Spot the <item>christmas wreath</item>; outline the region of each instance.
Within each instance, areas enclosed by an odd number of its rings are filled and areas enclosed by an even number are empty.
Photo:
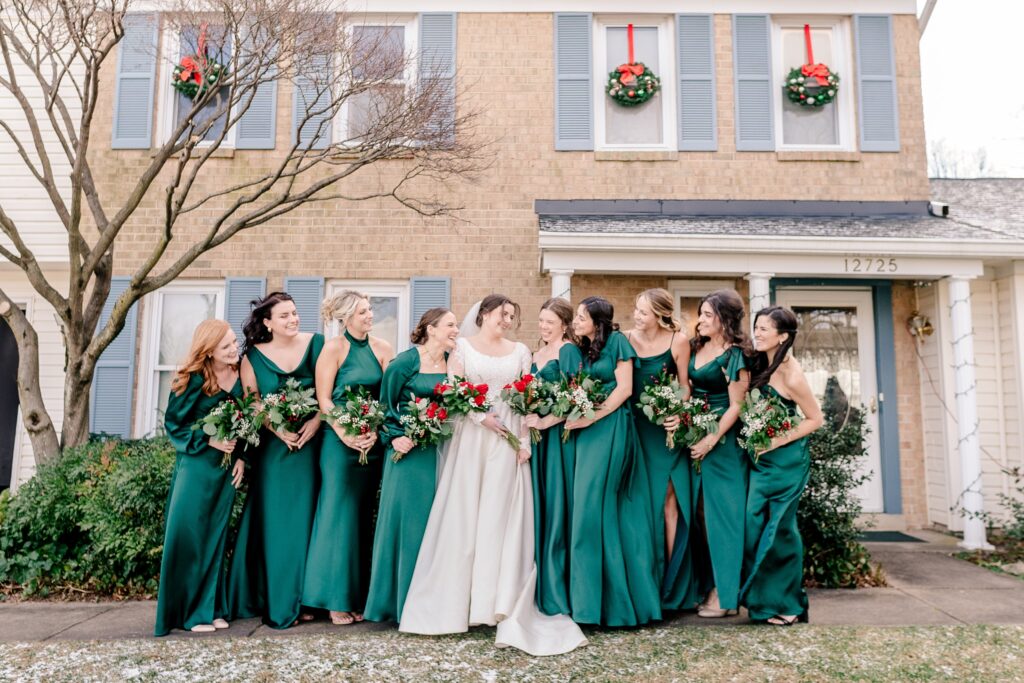
[[[651,99],[660,89],[660,80],[658,76],[641,62],[636,62],[634,58],[633,25],[629,23],[627,30],[629,53],[629,61],[618,66],[615,71],[609,72],[606,93],[617,103],[623,106],[636,106],[644,103]]]
[[[790,101],[802,106],[813,107],[820,107],[830,103],[834,100],[838,92],[839,80],[838,74],[833,73],[827,65],[814,62],[810,30],[810,26],[805,24],[804,29],[807,58],[807,64],[791,69],[786,78],[785,91]]]
[[[222,64],[209,58],[206,47],[206,25],[201,30],[198,41],[196,54],[183,57],[179,64],[175,66],[172,76],[172,84],[175,90],[191,99],[195,99],[209,90],[216,88],[226,72],[226,67]]]

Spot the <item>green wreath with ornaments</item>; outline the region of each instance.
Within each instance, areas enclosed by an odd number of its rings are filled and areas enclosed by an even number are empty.
[[[807,107],[820,107],[833,102],[838,92],[839,82],[839,75],[832,72],[825,64],[808,64],[790,70],[786,78],[786,92],[789,100],[799,105]]]
[[[640,105],[648,101],[661,89],[660,78],[644,64],[635,60],[633,23],[627,25],[628,62],[619,65],[614,71],[609,72],[606,92],[613,101],[622,106],[630,107]]]

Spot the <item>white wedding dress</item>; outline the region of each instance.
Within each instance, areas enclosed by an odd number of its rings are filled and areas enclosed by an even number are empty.
[[[479,424],[482,414],[459,418],[444,457],[441,475],[401,618],[400,631],[432,635],[465,632],[472,625],[497,625],[496,646],[514,647],[536,656],[562,654],[588,643],[580,628],[566,615],[546,616],[535,607],[534,514],[530,463],[517,464],[517,455],[503,438]],[[520,418],[499,398],[503,387],[531,368],[531,353],[519,342],[508,356],[494,357],[477,352],[465,338],[460,338],[449,364],[449,374],[461,374],[474,383],[487,383],[493,411],[514,434],[520,434]]]

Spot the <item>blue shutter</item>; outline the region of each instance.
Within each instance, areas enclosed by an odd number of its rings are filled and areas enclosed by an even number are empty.
[[[411,293],[410,329],[414,328],[424,313],[431,308],[440,307],[450,308],[450,277],[443,277],[417,276],[410,279]]]
[[[277,66],[271,66],[258,78],[262,80],[251,95],[248,109],[241,115],[236,125],[236,137],[235,148],[240,149],[274,149],[276,133],[277,91]],[[261,31],[247,40],[243,53],[257,65],[268,58],[259,56],[261,51],[272,50],[272,54],[277,54],[266,32]]]
[[[741,151],[774,151],[773,103],[770,49],[770,20],[768,15],[738,15],[733,15],[733,30],[736,118],[736,150]]]
[[[444,137],[453,138],[455,113],[456,36],[457,28],[455,13],[420,13],[418,22],[419,34],[419,78],[423,81],[437,82],[444,96],[439,103],[439,120],[433,125],[441,131],[447,133]]]
[[[134,385],[135,347],[137,324],[137,306],[133,304],[125,320],[124,327],[103,352],[97,361],[90,395],[90,432],[117,435],[127,439],[131,436],[131,405]],[[113,277],[109,294],[102,310],[97,330],[102,330],[109,320],[114,304],[128,287],[131,277]]]
[[[284,280],[284,290],[293,297],[300,319],[300,331],[313,333],[322,331],[320,311],[324,287],[324,277],[289,277]]]
[[[710,14],[679,14],[676,18],[679,85],[678,130],[678,149],[684,151],[717,151],[717,126],[714,43],[714,16]]]
[[[555,149],[561,151],[594,150],[593,97],[592,15],[588,13],[556,13],[554,17],[555,27]]]
[[[156,52],[158,23],[156,13],[133,13],[126,15],[123,22],[124,34],[119,44],[111,145],[111,149],[147,149],[151,147],[151,140],[154,100],[154,88],[157,60]]]
[[[240,349],[243,344],[244,336],[242,328],[251,311],[250,302],[264,297],[266,292],[266,278],[252,277],[232,277],[225,280],[225,320],[231,325],[237,336]]]
[[[334,79],[331,75],[333,61],[330,55],[314,55],[300,73],[296,74],[293,83],[293,109],[292,142],[298,144],[300,149],[325,149],[332,143],[333,129],[332,121],[336,108],[333,95],[330,91]]]
[[[898,152],[900,147],[892,18],[888,15],[854,15],[859,101],[858,105],[860,149],[865,152]]]

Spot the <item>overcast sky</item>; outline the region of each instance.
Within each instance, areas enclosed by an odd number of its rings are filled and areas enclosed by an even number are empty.
[[[1024,57],[1024,0],[939,0],[921,42],[922,73],[926,131],[929,143],[944,139],[964,155],[972,155],[979,147],[986,150],[993,171],[988,175],[1024,177],[1024,79],[1021,75]],[[926,0],[918,0],[919,7],[923,8]]]

